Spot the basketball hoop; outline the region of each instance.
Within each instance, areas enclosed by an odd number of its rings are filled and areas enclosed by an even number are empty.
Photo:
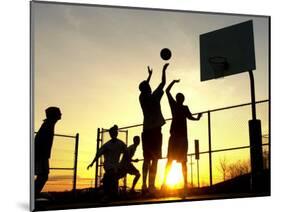
[[[224,74],[227,69],[228,69],[229,65],[227,61],[227,59],[226,57],[218,56],[212,56],[214,57],[210,57],[209,60],[208,60],[214,72],[214,77],[215,79],[222,78],[226,75]]]

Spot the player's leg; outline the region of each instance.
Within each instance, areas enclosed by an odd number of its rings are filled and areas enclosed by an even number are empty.
[[[42,190],[44,186],[48,179],[48,174],[43,174],[41,175],[37,175],[35,182],[35,195],[38,196]]]
[[[118,196],[118,186],[119,188],[118,182],[118,178],[117,173],[118,172],[114,171],[111,173],[112,187],[112,197],[115,198]]]
[[[103,181],[103,188],[105,196],[108,196],[109,198],[110,194],[110,189],[111,191],[110,184],[110,176],[109,178],[108,174],[106,170],[105,173],[104,173],[102,181]]]
[[[167,159],[169,160],[167,161],[165,170],[163,183],[162,188],[165,188],[166,184],[166,182],[167,176],[170,171],[172,163],[172,160],[171,159]]]
[[[118,181],[117,174],[114,170],[110,169],[111,170],[105,170],[105,173],[103,179],[103,187],[105,195],[105,198],[113,199],[117,197],[118,195]]]
[[[147,190],[147,177],[149,170],[151,161],[150,154],[150,145],[149,147],[150,141],[150,135],[149,131],[144,131],[142,134],[142,139],[143,157],[144,159],[142,169],[142,190],[145,191]]]
[[[128,173],[135,176],[133,182],[132,186],[131,191],[134,191],[136,185],[140,177],[140,175],[139,171],[135,168],[133,164],[130,164],[129,166]]]
[[[135,174],[135,177],[133,181],[132,187],[132,191],[136,190],[135,189],[135,187],[140,177],[140,173],[139,172],[136,176]]]
[[[150,164],[150,160],[146,158],[144,158],[144,160],[142,168],[142,189],[145,190],[147,189],[147,185],[146,181],[147,179],[147,175],[149,171]]]
[[[187,168],[186,161],[183,161],[181,162],[182,166],[182,171],[184,182],[184,190],[186,193],[187,189],[187,185],[188,187],[187,182]]]
[[[35,185],[35,195],[38,196],[42,190],[48,179],[49,171],[49,160],[47,159],[40,159],[36,161],[35,162],[35,173],[37,177],[36,176]]]
[[[162,138],[161,127],[157,128],[156,128],[151,131],[151,140],[152,142],[150,143],[152,162],[149,173],[149,187],[151,191],[155,190],[155,180],[157,172],[158,159],[160,159],[162,155]]]
[[[149,188],[150,190],[154,190],[155,188],[155,181],[157,169],[158,161],[158,159],[153,159],[149,170]]]

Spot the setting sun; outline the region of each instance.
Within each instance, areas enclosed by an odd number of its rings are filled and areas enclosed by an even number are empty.
[[[173,161],[170,172],[169,173],[167,177],[167,179],[166,183],[168,187],[175,188],[179,188],[183,186],[183,180],[181,164],[174,161]]]

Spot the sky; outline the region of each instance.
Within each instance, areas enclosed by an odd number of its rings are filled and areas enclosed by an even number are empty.
[[[171,49],[172,55],[167,72],[167,84],[174,79],[181,79],[180,83],[174,86],[172,93],[180,92],[184,93],[186,98],[185,102],[193,113],[239,104],[250,102],[249,78],[247,72],[215,80],[200,82],[199,35],[214,30],[249,20],[253,20],[256,58],[256,68],[254,72],[256,91],[256,100],[264,100],[269,98],[268,49],[268,19],[264,17],[208,14],[184,12],[101,7],[92,7],[68,5],[34,3],[32,8],[34,25],[34,121],[35,131],[39,129],[45,116],[44,111],[48,106],[57,106],[61,108],[63,118],[56,124],[56,133],[72,135],[80,134],[78,174],[81,178],[92,178],[94,172],[86,171],[86,167],[94,157],[96,144],[96,134],[97,128],[110,128],[114,123],[121,127],[142,123],[142,113],[138,100],[139,93],[138,84],[147,77],[147,66],[153,67],[153,73],[151,83],[152,89],[156,88],[161,78],[161,69],[165,62],[160,58],[159,53],[161,49],[166,47]],[[214,136],[214,148],[231,147],[239,145],[247,145],[247,122],[250,118],[249,108],[233,111],[214,114],[212,121]],[[199,123],[189,122],[189,143],[196,138],[200,139],[202,151],[207,150],[206,135],[206,115]],[[268,131],[268,105],[262,105],[258,108],[258,117],[263,121],[262,130],[265,135]],[[165,95],[161,102],[164,118],[171,118],[171,112]],[[163,157],[166,153],[168,136],[169,121],[163,128]],[[129,143],[132,136],[141,133],[141,128],[129,131]],[[58,149],[63,148],[59,145],[52,154],[62,156]],[[141,147],[139,147],[136,156],[141,157]],[[202,158],[202,170],[207,160]],[[227,138],[227,142],[222,142],[222,138]],[[120,134],[120,138],[124,139],[124,135]],[[67,150],[71,152],[71,146]],[[244,155],[243,160],[248,157]]]

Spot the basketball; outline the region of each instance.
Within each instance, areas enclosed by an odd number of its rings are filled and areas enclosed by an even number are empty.
[[[160,53],[161,58],[164,60],[169,60],[171,57],[171,51],[167,48],[163,48]]]

